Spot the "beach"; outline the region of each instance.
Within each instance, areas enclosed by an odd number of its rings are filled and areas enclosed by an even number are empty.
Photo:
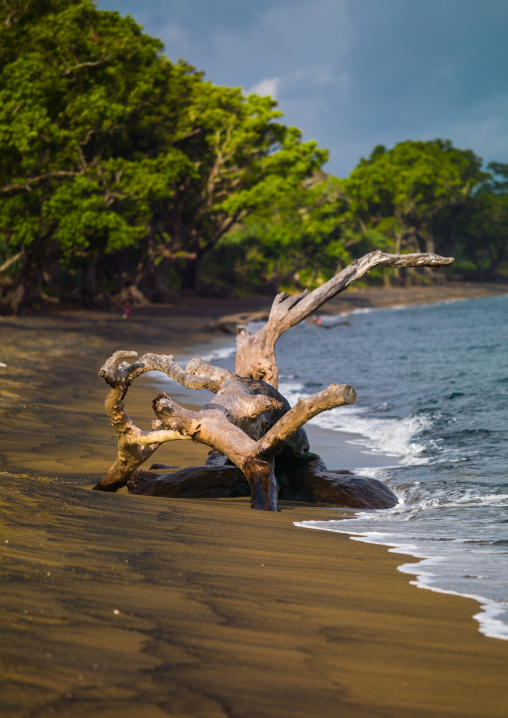
[[[269,307],[268,298],[242,301],[187,301],[181,305],[140,308],[126,322],[113,312],[58,311],[48,315],[0,319],[1,345],[1,420],[0,610],[4,636],[0,648],[0,705],[2,716],[172,716],[177,717],[225,716],[408,716],[506,716],[508,712],[508,642],[481,636],[472,617],[479,607],[475,601],[416,589],[408,576],[396,571],[402,560],[382,547],[356,542],[343,535],[294,527],[294,521],[336,519],[341,511],[282,502],[278,514],[250,511],[248,500],[175,500],[88,491],[114,460],[116,442],[103,408],[106,386],[96,375],[103,361],[117,348],[179,354],[217,338],[206,327],[217,316]],[[505,291],[506,287],[445,285],[405,290],[347,292],[326,306],[327,311],[457,299]],[[157,452],[157,461],[185,466],[204,462],[208,449],[188,442],[173,442]],[[144,376],[129,393],[126,407],[144,429],[149,427],[154,386]],[[355,447],[344,443],[336,460],[355,466]]]

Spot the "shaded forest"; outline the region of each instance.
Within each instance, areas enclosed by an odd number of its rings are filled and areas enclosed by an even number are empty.
[[[301,130],[285,125],[273,99],[243,94],[241,88],[217,87],[185,61],[171,62],[163,53],[163,43],[145,34],[131,18],[96,9],[90,0],[3,0],[0,10],[0,312],[13,313],[61,301],[104,307],[116,302],[171,301],[180,291],[220,296],[284,290],[291,292],[319,286],[352,260],[376,249],[391,253],[433,252],[458,258],[452,270],[431,280],[424,269],[392,270],[392,275],[373,272],[370,281],[402,284],[449,279],[503,280],[508,273],[508,165],[492,163],[486,167],[471,150],[459,150],[446,140],[400,142],[390,150],[380,145],[345,178],[335,178],[324,171],[329,154],[313,141],[303,141]]]

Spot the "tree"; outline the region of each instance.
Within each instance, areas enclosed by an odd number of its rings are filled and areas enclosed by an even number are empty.
[[[13,277],[4,302],[15,312],[65,265],[80,274],[77,290],[94,292],[97,273],[139,284],[156,297],[165,295],[167,270],[177,261],[193,262],[187,284],[195,286],[201,258],[233,224],[297,184],[327,158],[314,142],[302,143],[299,131],[275,121],[280,117],[271,98],[244,97],[240,90],[213,86],[185,62],[173,63],[163,56],[161,43],[144,34],[131,18],[96,9],[90,0],[10,0],[0,7],[2,38],[0,54],[0,229],[3,239],[0,262]],[[111,256],[116,257],[123,270],[112,270]]]
[[[238,481],[243,479],[251,499],[252,508],[276,511],[279,489],[289,498],[319,501],[357,507],[385,508],[396,504],[396,498],[379,481],[339,476],[342,472],[328,472],[322,460],[309,452],[309,443],[302,427],[312,417],[331,408],[354,403],[357,395],[351,386],[332,384],[326,390],[298,402],[292,409],[278,390],[278,370],[274,346],[281,335],[317,310],[323,304],[375,267],[426,266],[432,267],[450,264],[454,260],[430,254],[388,255],[377,250],[354,262],[318,289],[291,297],[282,292],[275,298],[266,324],[252,335],[243,325],[238,327],[236,365],[236,373],[211,366],[197,357],[192,359],[184,370],[175,363],[172,356],[148,354],[138,357],[137,352],[117,351],[103,366],[100,373],[110,387],[106,402],[106,410],[117,435],[118,450],[117,458],[103,479],[95,486],[95,490],[114,491],[127,484],[136,493],[182,495],[182,484],[210,481],[224,493],[215,495],[239,495]],[[198,412],[186,410],[163,393],[154,398],[153,407],[157,418],[148,433],[139,429],[125,411],[124,400],[129,387],[138,376],[153,369],[161,371],[188,388],[209,390],[217,396]],[[141,471],[140,467],[162,443],[180,439],[197,441],[213,448],[208,465],[162,477]]]
[[[472,261],[475,266],[477,273],[481,278],[491,280],[496,278],[502,264],[508,257],[508,165],[500,163],[490,163],[488,167],[492,173],[489,177],[480,187],[471,200],[468,211],[461,219],[458,229],[460,236],[460,247],[463,254]]]
[[[310,178],[298,184],[267,205],[254,212],[237,228],[226,235],[210,258],[209,273],[220,278],[243,273],[235,281],[248,283],[255,289],[265,285],[290,289],[305,287],[312,288],[325,282],[352,260],[353,256],[361,254],[375,248],[387,249],[387,242],[376,232],[358,232],[351,225],[348,213],[348,203],[343,186],[343,181],[319,171]]]
[[[33,284],[40,285],[44,275],[55,261],[90,264],[102,253],[130,245],[144,235],[145,206],[139,205],[135,190],[153,181],[153,165],[139,163],[138,158],[146,155],[146,130],[154,126],[153,107],[166,99],[170,76],[181,77],[182,71],[160,61],[161,43],[146,36],[130,18],[122,18],[116,13],[98,12],[89,0],[35,0],[27,4],[21,0],[11,0],[0,8],[2,39],[0,54],[0,224],[4,239],[3,256],[19,254],[16,276],[16,296],[11,297],[11,308],[15,310],[28,300]],[[175,152],[171,173],[178,172],[182,164],[180,153]],[[163,173],[156,167],[156,176],[161,186]],[[157,144],[157,138],[148,137],[152,146]]]
[[[267,281],[275,286],[302,285],[307,286],[324,282],[352,258],[347,244],[341,236],[345,203],[340,180],[317,171],[313,177],[297,184],[267,205],[252,213],[234,235],[228,238],[229,242],[242,242],[248,251],[256,250],[269,261]]]
[[[431,142],[402,142],[389,151],[381,145],[374,148],[369,158],[363,160],[347,179],[341,180],[316,172],[313,178],[305,181],[258,211],[253,212],[241,226],[224,238],[222,244],[240,262],[247,259],[253,263],[265,282],[289,288],[300,285],[314,287],[325,281],[355,256],[375,249],[398,252],[403,251],[451,252],[457,245],[459,224],[470,211],[475,193],[480,185],[489,175],[481,170],[481,160],[470,151],[457,150],[447,141],[435,140]],[[217,252],[222,262],[227,260],[220,245]],[[235,267],[228,264],[229,273],[234,273]]]
[[[450,142],[437,139],[429,142],[408,141],[397,144],[391,151],[382,146],[376,146],[368,159],[363,159],[345,182],[345,190],[350,200],[350,217],[362,230],[375,229],[384,233],[393,243],[394,251],[399,252],[402,248],[420,252],[423,248],[428,252],[441,251],[446,244],[445,229],[449,237],[453,234],[452,224],[457,221],[457,210],[465,206],[470,199],[475,189],[487,176],[481,169],[481,160],[470,150],[465,151],[454,148]]]
[[[315,170],[327,159],[327,152],[318,148],[315,142],[302,142],[300,130],[274,121],[281,116],[271,98],[252,95],[247,98],[237,89],[218,87],[202,82],[197,89],[195,99],[195,122],[193,131],[181,146],[187,158],[192,162],[194,169],[179,186],[175,185],[169,206],[163,198],[155,209],[157,242],[195,255],[194,259],[187,263],[189,270],[185,279],[185,287],[198,288],[200,265],[205,255],[216,246],[222,236],[236,224],[244,221],[253,212],[260,211],[290,194]]]

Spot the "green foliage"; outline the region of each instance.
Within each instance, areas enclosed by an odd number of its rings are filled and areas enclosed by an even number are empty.
[[[244,96],[240,89],[215,86],[186,62],[173,63],[163,55],[161,42],[145,35],[131,18],[97,9],[91,0],[11,0],[0,5],[0,305],[15,312],[43,291],[55,294],[72,292],[76,298],[133,283],[153,300],[167,298],[174,289],[196,288],[202,280],[249,290],[318,286],[355,257],[378,247],[386,251],[451,251],[459,244],[459,253],[485,276],[497,273],[506,260],[508,165],[492,163],[487,174],[473,152],[455,149],[449,141],[403,142],[390,149],[380,145],[343,181],[321,172],[329,155],[312,141],[304,142],[298,128],[284,126],[275,102],[269,97]]]
[[[375,249],[391,252],[420,251],[446,253],[459,252],[475,263],[477,270],[485,275],[496,271],[505,259],[507,243],[504,212],[508,182],[508,166],[497,163],[490,165],[491,175],[481,169],[481,160],[472,152],[455,149],[449,141],[436,140],[429,142],[402,142],[389,150],[381,145],[375,147],[368,159],[363,159],[347,179],[341,180],[315,172],[313,180],[301,182],[280,195],[274,194],[272,202],[261,209],[256,209],[221,247],[236,248],[229,265],[223,251],[219,254],[222,274],[226,265],[238,281],[251,286],[255,281],[289,290],[303,286],[313,287],[323,282],[352,259]],[[401,282],[408,275],[395,270],[393,275]]]
[[[3,27],[0,54],[0,224],[4,239],[4,254],[23,252],[17,279],[28,291],[41,269],[60,259],[67,262],[132,244],[144,234],[143,227],[132,223],[132,204],[137,186],[144,186],[142,177],[133,183],[134,173],[124,166],[136,161],[140,149],[137,141],[148,122],[142,111],[148,104],[165,99],[168,69],[160,62],[161,43],[144,35],[131,19],[121,19],[117,13],[98,12],[90,1],[34,0],[29,3],[14,0],[0,9],[0,23]]]
[[[475,271],[473,274],[483,279],[495,279],[500,273],[503,264],[508,258],[508,165],[497,163],[490,163],[489,168],[493,173],[479,189],[469,204],[467,212],[461,218],[458,229],[460,237],[460,255],[474,264]]]
[[[444,233],[452,233],[452,225],[458,211],[467,204],[474,190],[488,176],[481,169],[481,160],[471,151],[457,150],[449,141],[435,140],[428,142],[418,142],[408,141],[397,144],[391,151],[378,146],[368,159],[363,159],[346,182],[346,191],[350,199],[350,212],[361,228],[375,228],[393,241],[396,251],[402,249],[433,252],[440,249],[435,243],[444,244]]]
[[[97,10],[90,0],[13,0],[0,7],[0,24],[3,28],[0,55],[0,219],[4,258],[22,251],[17,280],[27,285],[35,281],[38,270],[56,260],[71,265],[91,266],[109,254],[130,251],[130,259],[120,261],[134,282],[162,288],[177,256],[197,264],[230,227],[294,189],[327,159],[327,154],[312,142],[303,143],[299,130],[282,125],[273,100],[252,95],[246,99],[239,89],[215,86],[184,62],[173,64],[163,56],[161,43],[143,34],[131,18]]]
[[[244,268],[244,281],[251,282],[247,275],[252,273],[254,278],[273,288],[288,290],[305,287],[313,288],[325,282],[356,256],[360,256],[376,248],[391,250],[394,244],[378,229],[359,229],[350,212],[350,199],[346,192],[344,181],[317,171],[312,179],[299,183],[273,199],[270,204],[252,213],[239,229],[232,234],[232,241],[237,247],[244,246],[245,253],[241,262]],[[263,268],[259,266],[258,255],[267,259]],[[238,266],[234,271],[238,274]]]
[[[491,173],[484,185],[482,189],[499,194],[504,194],[508,192],[508,164],[505,164],[496,162],[492,162],[487,166]]]

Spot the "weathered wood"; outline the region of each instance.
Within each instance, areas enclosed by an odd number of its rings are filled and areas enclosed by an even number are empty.
[[[164,394],[158,394],[153,403],[155,413],[165,427],[178,432],[196,441],[207,445],[229,458],[244,474],[251,488],[251,508],[273,511],[277,511],[277,486],[273,471],[273,462],[267,462],[260,459],[255,455],[256,442],[228,420],[228,410],[219,403],[207,405],[197,412],[184,409]],[[236,406],[233,402],[230,407],[235,410]]]
[[[319,459],[282,464],[279,468],[275,462],[275,473],[279,490],[279,499],[345,508],[386,509],[396,505],[397,499],[387,486],[378,480],[354,475],[348,471],[328,471]],[[169,474],[158,474],[152,471],[136,470],[126,484],[130,494],[176,498],[223,498],[246,497],[251,496],[251,489],[242,471],[233,465],[212,466],[206,465],[189,467]]]
[[[197,389],[207,389],[220,397],[216,403],[211,402],[204,407],[209,420],[214,415],[217,424],[211,429],[228,434],[236,427],[235,439],[242,449],[242,440],[255,441],[290,407],[274,389],[258,382],[238,377],[232,372],[214,367],[196,357],[189,362],[185,371],[175,363],[172,355],[146,354],[140,357],[134,351],[117,351],[101,368],[100,374],[111,387],[106,400],[106,411],[116,432],[118,445],[117,458],[107,474],[94,488],[98,490],[115,491],[127,482],[134,471],[151,456],[161,443],[182,439],[202,440],[193,436],[190,418],[195,412],[189,412],[173,402],[180,430],[163,430],[159,421],[155,423],[152,432],[145,432],[138,428],[125,412],[124,401],[128,389],[135,378],[148,371],[159,370],[188,388]],[[245,466],[252,476],[253,491],[259,494],[258,484],[265,486],[268,493],[273,494],[271,483],[275,484],[272,473],[265,471],[265,463],[251,456]],[[297,441],[293,443],[293,448],[302,447],[307,448],[306,436],[297,436]],[[203,442],[221,451],[221,441],[215,446],[205,431]],[[271,421],[262,418],[268,413],[275,413],[275,418]],[[130,364],[127,359],[138,359]]]
[[[452,263],[453,259],[430,254],[390,255],[377,250],[355,261],[318,289],[291,297],[282,292],[274,300],[265,326],[252,335],[241,325],[237,337],[236,373],[210,365],[197,357],[191,359],[185,370],[175,363],[172,355],[145,354],[138,358],[137,352],[117,351],[99,371],[110,387],[106,403],[106,410],[117,435],[118,451],[116,461],[95,489],[114,490],[131,480],[131,486],[150,481],[160,486],[159,479],[139,471],[139,467],[164,442],[176,440],[193,440],[210,446],[215,452],[209,463],[215,477],[233,475],[226,464],[230,461],[248,482],[252,508],[276,511],[279,487],[289,496],[306,495],[320,501],[330,493],[332,503],[336,481],[320,460],[309,463],[308,442],[303,425],[318,413],[354,402],[357,395],[351,386],[334,384],[316,395],[301,400],[292,408],[277,390],[278,374],[274,345],[282,333],[314,313],[327,301],[345,289],[375,266],[393,267],[444,266]],[[159,394],[152,403],[158,419],[153,423],[151,432],[141,431],[125,412],[124,399],[129,386],[139,375],[152,370],[160,370],[187,388],[208,390],[217,396],[197,412],[184,409],[164,394]],[[358,497],[365,488],[364,505],[373,500],[364,484],[360,486],[352,478],[348,486]],[[186,470],[186,481],[207,472],[197,467],[196,471]],[[393,505],[393,496],[385,486],[387,493],[379,504]],[[348,500],[355,502],[352,494]]]
[[[188,467],[169,474],[158,474],[152,471],[136,470],[128,480],[127,485],[129,492],[133,494],[165,497],[172,498],[222,498],[245,497],[251,496],[251,488],[242,471],[233,465],[223,466],[205,466]]]
[[[187,364],[185,372],[193,376],[202,377],[208,379],[217,389],[211,389],[215,394],[219,390],[226,379],[236,375],[235,373],[228,370],[216,367],[206,362],[199,357],[195,356]]]
[[[178,439],[186,438],[173,431],[166,431],[159,422],[155,420],[152,425],[153,431],[149,432],[143,431],[136,426],[125,410],[124,400],[129,386],[135,376],[139,376],[143,367],[137,364],[131,364],[124,360],[133,358],[137,356],[137,352],[117,351],[103,366],[100,371],[100,376],[104,377],[110,388],[105,403],[106,410],[116,434],[118,447],[115,461],[107,473],[93,489],[107,491],[115,491],[126,483],[134,471],[151,456],[161,443]]]
[[[315,312],[327,301],[343,291],[373,268],[378,266],[393,267],[429,267],[446,266],[454,262],[453,258],[442,257],[434,254],[415,254],[393,255],[376,250],[353,262],[327,282],[309,294],[307,290],[297,295],[289,296],[283,292],[277,295],[273,303],[266,325],[252,335],[245,326],[239,325],[237,336],[236,373],[242,376],[247,376],[265,381],[278,388],[278,372],[275,353],[275,345],[278,339],[283,333]]]
[[[311,418],[328,409],[354,403],[356,396],[354,389],[347,385],[340,386],[333,384],[325,390],[306,399],[299,400],[298,404],[287,412],[256,442],[237,425],[247,416],[253,417],[264,411],[280,408],[280,404],[270,397],[250,393],[243,380],[238,377],[230,377],[225,381],[215,400],[196,412],[185,409],[165,394],[160,394],[153,400],[154,410],[164,427],[200,443],[204,443],[225,456],[244,473],[251,488],[251,507],[276,511],[278,487],[275,479],[273,459],[281,452],[289,437]]]
[[[239,381],[252,393],[265,395],[274,398],[280,407],[275,407],[271,411],[260,416],[258,421],[245,421],[244,417],[236,418],[234,417],[230,420],[244,430],[252,438],[258,441],[290,408],[289,402],[275,388],[268,383],[250,378],[240,377],[232,372],[212,366],[198,357],[193,357],[187,365],[186,372],[191,374],[209,378],[218,384],[223,383],[229,378],[235,377]],[[287,449],[296,455],[300,455],[309,450],[309,443],[304,428],[299,428],[287,440]]]
[[[229,371],[218,369],[197,358],[192,359],[184,372],[174,361],[172,356],[144,355],[131,365],[125,360],[138,358],[136,352],[118,351],[106,362],[100,373],[110,386],[105,408],[117,435],[118,449],[117,459],[104,478],[95,486],[97,490],[115,490],[125,484],[146,459],[164,442],[183,439],[204,443],[225,456],[243,472],[251,488],[251,501],[253,508],[276,511],[278,489],[274,473],[273,459],[286,445],[291,446],[290,440],[296,433],[298,440],[292,446],[294,457],[308,449],[306,436],[297,435],[304,423],[324,410],[355,402],[356,395],[352,387],[334,385],[314,396],[300,400],[292,410],[274,388],[256,380],[242,378]],[[137,376],[154,369],[161,370],[184,385],[194,388],[207,388],[216,392],[216,397],[198,412],[185,409],[164,394],[158,395],[154,401],[154,409],[158,419],[154,424],[152,432],[145,432],[138,428],[125,412],[124,399],[129,386]],[[262,423],[256,422],[265,414],[275,415],[265,431]]]
[[[356,393],[352,386],[332,384],[327,389],[304,399],[300,398],[295,406],[290,409],[257,443],[257,451],[259,455],[266,459],[279,453],[289,437],[298,429],[318,414],[336,407],[352,404],[356,401]]]
[[[376,479],[358,476],[346,470],[336,471],[327,469],[318,457],[310,461],[294,463],[281,463],[276,469],[277,481],[280,487],[280,497],[287,500],[300,501],[322,505],[348,508],[371,509],[384,509],[391,508],[398,503],[398,499],[384,483]]]
[[[129,387],[136,378],[149,371],[159,370],[189,389],[206,389],[214,393],[219,391],[226,378],[236,375],[230,372],[217,369],[213,373],[209,364],[210,370],[207,376],[200,376],[182,369],[174,360],[173,355],[159,355],[148,353],[139,357],[136,351],[117,351],[108,359],[99,372],[99,376],[103,377],[110,387],[105,404],[106,410],[116,434],[118,447],[116,460],[107,473],[93,489],[107,491],[116,491],[128,481],[133,472],[149,458],[163,442],[188,438],[174,431],[163,430],[159,422],[153,423],[153,432],[145,432],[138,428],[125,411],[124,400]],[[136,359],[133,363],[126,361]],[[189,365],[193,366],[192,359]]]

